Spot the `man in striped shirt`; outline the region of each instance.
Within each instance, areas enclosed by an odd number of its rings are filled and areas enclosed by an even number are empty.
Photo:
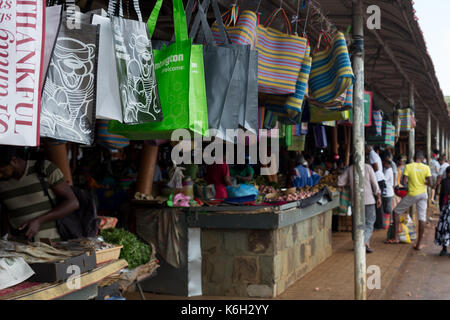
[[[18,155],[18,148],[7,146],[0,146],[0,200],[2,204],[2,216],[7,215],[11,234],[24,236],[30,240],[41,241],[59,239],[59,234],[56,225],[56,220],[68,215],[79,208],[79,203],[74,193],[65,180],[61,170],[53,163],[49,161],[43,161],[41,170],[36,168],[36,160],[25,160]],[[54,207],[45,193],[40,180],[40,175],[46,183],[49,195],[53,199]]]

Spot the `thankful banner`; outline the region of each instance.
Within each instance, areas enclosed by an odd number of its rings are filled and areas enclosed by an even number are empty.
[[[43,0],[2,0],[0,4],[0,144],[27,146],[39,146],[39,125],[41,76],[44,40],[45,4]]]

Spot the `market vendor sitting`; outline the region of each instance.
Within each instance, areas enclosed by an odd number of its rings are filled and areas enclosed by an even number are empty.
[[[293,171],[292,176],[292,185],[297,188],[303,188],[306,186],[314,186],[319,183],[321,177],[317,174],[313,172],[309,169],[309,165],[307,161],[302,157],[297,158],[297,165]]]
[[[79,203],[73,191],[67,183],[61,170],[53,163],[49,161],[38,162],[33,160],[25,160],[19,154],[19,148],[7,146],[0,146],[0,200],[2,204],[2,208],[7,210],[1,212],[2,226],[9,225],[9,233],[16,237],[25,237],[29,240],[44,241],[45,239],[54,240],[60,238],[56,224],[57,220],[79,209]],[[56,204],[53,209],[48,196],[44,193],[38,172],[42,172],[42,177],[48,187],[48,194]],[[2,228],[2,234],[6,231]],[[42,164],[42,168],[37,167]]]
[[[250,164],[250,159],[248,155],[246,155],[245,160],[245,164],[241,164],[235,165],[230,168],[230,173],[231,177],[235,178],[238,185],[239,184],[249,184],[253,178],[254,176],[254,170],[252,166]]]

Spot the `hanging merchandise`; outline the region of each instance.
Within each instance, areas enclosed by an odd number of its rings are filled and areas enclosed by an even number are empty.
[[[302,64],[298,79],[296,85],[296,91],[294,95],[285,96],[281,96],[271,95],[270,96],[265,104],[266,107],[274,112],[276,112],[279,118],[284,118],[292,121],[302,110],[303,103],[307,89],[308,85],[309,76],[311,69],[311,65],[312,59],[310,55],[310,48],[308,45]]]
[[[277,120],[277,116],[271,111],[266,109],[265,112],[263,127],[263,129],[272,129],[276,126]]]
[[[43,64],[44,60],[45,13],[45,2],[27,1],[21,4],[14,1],[0,1],[1,13],[0,11],[1,27],[0,46],[1,50],[0,55],[0,95],[1,99],[0,106],[0,144],[24,146],[39,146],[39,131],[40,99],[42,84],[41,78],[45,73]]]
[[[172,132],[178,129],[186,129],[204,136],[208,135],[208,120],[203,56],[203,45],[193,45],[191,39],[188,38],[186,19],[182,0],[173,0],[173,10],[175,33],[175,42],[158,50],[153,50],[155,65],[155,70],[164,118],[162,122],[157,122],[131,125],[123,124],[117,121],[110,121],[109,132],[123,135],[130,139],[138,140],[159,139],[171,139]],[[153,34],[163,0],[158,0],[148,20],[148,24],[150,39]]]
[[[400,131],[409,132],[412,128],[411,118],[412,114],[411,108],[404,108],[402,109],[398,109],[397,112],[399,118],[400,126]]]
[[[293,136],[292,139],[292,144],[286,149],[289,151],[296,151],[301,152],[299,151],[304,151],[305,148],[306,136],[302,135],[300,136]]]
[[[364,91],[364,123],[365,127],[368,127],[372,126],[373,95],[373,93],[372,92]],[[347,125],[351,126],[353,122],[353,110],[349,110],[349,119],[346,121],[339,121],[338,124],[341,125]]]
[[[97,131],[96,142],[101,145],[104,146],[110,150],[117,150],[122,149],[126,147],[130,144],[130,141],[126,138],[122,136],[114,134],[111,134],[108,130],[109,121],[107,120],[98,119],[96,123]]]
[[[380,110],[375,110],[377,111],[373,111],[373,117],[375,129],[375,135],[377,136],[381,136],[382,134],[383,115],[382,111]]]
[[[120,99],[118,77],[116,65],[115,52],[110,18],[104,17],[97,15],[93,15],[92,24],[100,25],[99,38],[99,55],[97,79],[96,112],[96,119],[102,119],[123,121],[122,108]]]
[[[93,144],[95,133],[95,108],[96,100],[95,93],[97,69],[98,47],[98,26],[83,23],[79,23],[78,28],[74,28],[69,25],[67,12],[65,12],[60,28],[45,83],[42,96],[42,106],[40,131],[41,137],[46,137],[89,145]]]
[[[323,108],[330,110],[337,111],[343,111],[351,109],[353,106],[353,85],[351,85],[344,93],[335,99],[329,102],[325,103],[323,103],[317,100],[311,98],[309,99],[309,103],[318,107]]]
[[[348,120],[349,118],[349,114],[350,112],[348,110],[344,111],[337,111],[329,110],[324,108],[316,107],[315,105],[309,104],[309,108],[310,120],[311,123],[320,123],[328,121],[337,121]]]
[[[307,135],[308,133],[308,123],[306,122],[302,122],[301,125],[301,135]]]
[[[45,42],[44,55],[43,68],[41,74],[41,80],[43,84],[45,80],[54,48],[60,26],[62,14],[62,8],[61,4],[56,6],[47,6],[45,16]]]
[[[231,43],[222,20],[217,0],[211,0],[212,7],[219,26],[219,34],[224,45],[218,46],[214,39],[203,10],[208,11],[210,0],[205,0],[202,5],[198,4],[198,12],[189,36],[194,40],[200,23],[206,40],[204,47],[205,79],[208,112],[209,128],[218,130],[216,137],[234,143],[234,134],[228,137],[226,129],[236,130],[240,126],[256,134],[257,126],[258,91],[257,82],[257,63],[258,55],[256,50],[252,50],[250,45],[239,45]],[[189,0],[187,7],[188,22],[190,19],[190,9],[194,0]]]
[[[131,20],[113,16],[115,12],[115,7],[119,0],[109,0],[114,4],[109,6],[108,14],[111,16],[111,27],[113,36],[119,88],[120,99],[122,107],[123,123],[130,124],[138,124],[156,122],[162,121],[163,117],[155,72],[155,67],[152,47],[146,24],[142,20],[138,1],[133,1],[135,10],[138,16],[139,21]],[[122,0],[118,4],[122,6]]]
[[[261,93],[274,94],[295,94],[297,82],[303,61],[306,54],[308,45],[307,39],[293,34],[291,28],[290,22],[284,9],[280,8],[273,12],[267,20],[264,26],[258,24],[257,35],[257,47],[259,55],[259,90]],[[280,12],[283,16],[287,34],[270,27],[270,26]]]
[[[313,130],[314,130],[314,135],[316,148],[321,149],[326,149],[328,146],[327,141],[326,130],[324,126],[315,126]]]
[[[243,11],[239,16],[235,25],[231,26],[229,22],[231,18],[231,11],[228,11],[224,16],[227,25],[227,30],[233,43],[253,45],[258,51],[258,76],[259,92],[262,93],[283,95],[288,94],[295,94],[296,90],[296,85],[303,59],[305,55],[308,44],[305,38],[292,34],[291,26],[284,9],[280,8],[273,12],[264,25],[258,25],[258,18],[255,12],[247,10]],[[286,28],[288,33],[284,33],[269,27],[273,22],[279,13],[282,13]],[[216,41],[219,41],[218,36],[218,27],[216,22],[212,28]]]
[[[395,147],[395,127],[391,122],[387,121],[383,121],[382,128],[382,134],[381,136],[373,135],[369,135],[367,138],[367,143],[371,145],[382,145],[391,147]]]
[[[311,98],[319,102],[326,103],[333,101],[346,92],[353,83],[354,77],[350,61],[349,55],[345,38],[343,32],[336,32],[332,40],[324,51],[313,53],[311,72],[309,83]],[[319,38],[317,49],[319,48],[322,37],[328,37],[323,31]]]

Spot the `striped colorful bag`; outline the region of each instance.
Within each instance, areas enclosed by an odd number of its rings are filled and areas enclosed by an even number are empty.
[[[97,119],[96,125],[97,127],[97,131],[96,142],[101,145],[111,150],[116,150],[124,148],[128,146],[131,142],[126,137],[108,132],[109,120],[105,120]]]
[[[373,111],[373,116],[375,128],[376,134],[376,136],[381,136],[382,134],[382,120],[383,118],[382,111],[376,110],[378,111]]]
[[[354,82],[354,75],[352,69],[347,46],[343,32],[337,32],[325,50],[313,54],[311,71],[309,83],[311,98],[319,102],[326,103],[333,101],[346,92]],[[326,33],[320,34],[316,52],[320,46],[322,36],[328,41]]]
[[[257,49],[258,53],[258,76],[259,92],[269,94],[276,94],[280,95],[293,94],[296,92],[296,85],[305,53],[308,45],[306,38],[301,37],[292,34],[291,26],[284,9],[279,9],[272,13],[264,25],[259,25],[257,16],[255,12],[248,10],[243,11],[239,16],[237,21],[232,27],[231,22],[231,18],[232,10],[226,12],[223,16],[227,25],[227,30],[230,39],[233,43],[242,44],[248,44]],[[282,13],[287,30],[287,34],[269,27],[280,12]],[[217,43],[221,43],[220,41],[217,23],[215,22],[211,28],[215,39]]]
[[[410,131],[412,127],[411,118],[411,110],[410,108],[407,108],[403,109],[399,109],[397,110],[400,122],[400,131]]]
[[[302,110],[304,98],[307,91],[309,76],[311,68],[312,59],[310,55],[310,48],[308,45],[302,64],[298,79],[297,80],[295,93],[292,95],[285,96],[277,95],[270,95],[270,96],[264,106],[277,114],[279,119],[282,120],[284,118],[292,122],[296,121],[294,120]]]
[[[264,25],[258,25],[257,38],[257,48],[259,55],[259,91],[263,93],[272,94],[295,94],[297,81],[308,45],[307,39],[293,34],[291,29],[291,25],[284,8],[279,8],[271,14]],[[273,22],[279,13],[282,13],[286,27],[287,33],[284,33],[269,27]]]

